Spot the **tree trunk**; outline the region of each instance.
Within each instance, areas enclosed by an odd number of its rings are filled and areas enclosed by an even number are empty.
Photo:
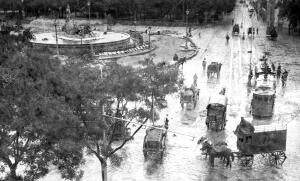
[[[10,168],[10,174],[9,178],[12,180],[17,181],[18,179],[16,172],[17,166],[16,165],[12,165]]]
[[[102,181],[107,181],[107,159],[104,160],[106,161],[101,161],[101,167]]]

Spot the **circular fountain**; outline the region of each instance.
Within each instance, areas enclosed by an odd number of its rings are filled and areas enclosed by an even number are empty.
[[[56,20],[54,21],[53,26],[55,27],[55,31],[47,32],[35,33],[35,38],[31,41],[33,45],[41,47],[57,48],[61,51],[65,51],[83,49],[92,49],[94,53],[109,52],[126,50],[137,46],[129,34],[125,33],[113,32],[104,32],[92,30],[92,29],[89,23],[78,25],[75,22],[71,23],[70,18],[70,11],[68,6],[66,11],[67,13],[67,17],[63,26],[59,26]]]
[[[93,36],[86,36],[82,37],[80,36],[68,35],[64,33],[58,33],[56,37],[56,32],[51,32],[39,33],[35,34],[35,39],[31,42],[36,46],[44,46],[52,48],[56,48],[57,45],[61,49],[77,48],[82,49],[90,48],[92,45],[96,52],[105,52],[125,50],[134,47],[135,45],[129,34],[125,33],[109,32],[92,31]]]
[[[61,52],[64,54],[74,54],[81,52],[77,50],[88,50],[92,52],[98,59],[117,58],[124,56],[142,54],[147,53],[155,49],[157,46],[150,46],[143,41],[143,36],[139,32],[135,32],[131,31],[129,33],[119,32],[105,32],[93,30],[89,23],[83,23],[78,25],[73,19],[71,24],[70,17],[70,11],[68,6],[67,8],[67,17],[64,24],[59,24],[56,20],[52,23],[48,29],[51,31],[47,32],[43,31],[44,32],[35,33],[35,38],[31,42],[34,46],[41,47],[46,47],[57,50],[57,53]],[[37,24],[37,30],[42,25]],[[55,27],[55,30],[51,30],[50,27]],[[43,23],[45,27],[45,22],[43,22]]]

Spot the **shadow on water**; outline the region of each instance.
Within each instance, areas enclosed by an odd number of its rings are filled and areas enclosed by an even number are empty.
[[[163,163],[163,159],[161,160],[149,160],[145,162],[144,167],[145,171],[147,176],[153,176],[157,175],[162,172],[164,166]]]

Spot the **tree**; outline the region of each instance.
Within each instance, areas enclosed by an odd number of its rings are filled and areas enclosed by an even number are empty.
[[[0,66],[0,162],[1,166],[8,168],[9,172],[4,180],[35,180],[47,174],[49,165],[57,165],[64,178],[73,178],[81,175],[77,170],[82,161],[82,153],[74,141],[83,135],[80,131],[80,122],[68,105],[58,94],[55,85],[52,80],[57,78],[56,74],[60,69],[60,62],[50,59],[48,53],[38,53],[26,44],[21,42],[27,42],[29,37],[31,37],[29,32],[24,31],[23,34],[11,35],[6,31],[1,33],[1,46],[3,49],[0,54],[1,59]],[[24,177],[18,176],[16,171],[20,164],[25,165]]]
[[[112,159],[114,160],[119,159],[116,154],[126,143],[133,139],[134,135],[140,130],[143,125],[141,125],[127,138],[119,145],[115,147],[112,146],[113,140],[112,133],[110,128],[117,119],[111,118],[118,112],[128,119],[137,121],[142,123],[146,123],[148,119],[152,118],[153,107],[151,103],[151,98],[155,100],[155,104],[158,108],[162,108],[166,106],[165,96],[176,91],[178,82],[178,67],[167,65],[155,65],[152,60],[147,60],[142,64],[142,68],[136,69],[126,66],[122,66],[116,63],[110,63],[105,66],[103,79],[99,79],[99,75],[96,68],[93,73],[87,74],[86,68],[80,68],[76,70],[76,68],[68,69],[73,71],[72,73],[68,72],[69,77],[80,77],[80,89],[73,87],[72,90],[77,90],[76,100],[70,101],[76,113],[84,125],[83,129],[85,133],[84,139],[80,142],[82,146],[87,148],[88,153],[95,155],[101,164],[102,176],[102,180],[107,180],[107,160]],[[138,103],[140,108],[130,108],[127,103]],[[109,116],[103,116],[105,114]]]
[[[280,8],[279,16],[282,17],[286,17],[289,21],[289,34],[291,29],[294,29],[295,32],[297,26],[300,21],[300,1],[298,0],[293,0],[289,1],[285,0],[284,1],[280,1],[277,6],[281,7]],[[299,32],[300,34],[300,29]]]

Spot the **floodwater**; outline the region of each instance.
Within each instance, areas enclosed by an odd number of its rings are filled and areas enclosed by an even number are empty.
[[[232,37],[227,45],[225,39],[226,33],[231,33],[231,25],[193,30],[193,40],[200,49],[199,54],[184,65],[183,70],[186,85],[191,86],[194,74],[198,74],[198,85],[200,89],[200,98],[196,109],[192,111],[183,111],[180,106],[178,94],[171,95],[167,98],[169,107],[161,112],[161,119],[168,115],[170,120],[168,129],[175,132],[169,132],[167,138],[167,149],[162,163],[156,163],[149,161],[145,161],[142,151],[143,139],[145,135],[145,130],[140,131],[132,142],[128,143],[118,154],[123,158],[122,162],[117,166],[110,164],[108,170],[109,181],[174,181],[181,180],[185,181],[226,180],[299,180],[300,176],[299,168],[300,164],[300,123],[300,92],[299,81],[300,65],[298,61],[300,57],[300,38],[280,36],[277,41],[269,41],[264,36],[265,28],[254,15],[252,21],[249,17],[247,9],[238,6],[233,14],[236,22],[243,22],[244,28],[248,27],[252,24],[259,27],[259,35],[255,37],[252,43],[252,59],[255,63],[265,50],[271,53],[270,59],[277,65],[279,61],[283,67],[290,71],[286,89],[282,89],[280,84],[277,89],[274,117],[268,122],[283,122],[287,128],[287,138],[286,151],[287,159],[283,165],[277,167],[271,166],[259,155],[255,155],[253,167],[249,168],[241,167],[236,159],[233,163],[232,168],[228,168],[216,158],[215,167],[211,168],[205,156],[201,154],[200,147],[197,143],[197,139],[204,135],[214,142],[224,140],[233,151],[237,151],[236,146],[236,137],[233,133],[242,115],[251,122],[253,118],[249,113],[250,98],[246,86],[250,56],[247,51],[251,49],[251,40],[246,36],[245,40],[239,37]],[[205,123],[205,110],[209,96],[219,92],[222,87],[226,87],[229,104],[227,111],[227,124],[225,130],[218,133],[207,131]],[[202,61],[205,56],[207,62],[217,61],[222,63],[220,81],[208,81],[202,69]],[[101,180],[100,173],[100,165],[97,159],[89,157],[86,162],[85,173],[83,180],[92,181]],[[47,176],[44,180],[59,180],[55,173]],[[201,31],[201,38],[199,39],[199,31]],[[263,124],[256,120],[257,124]]]

